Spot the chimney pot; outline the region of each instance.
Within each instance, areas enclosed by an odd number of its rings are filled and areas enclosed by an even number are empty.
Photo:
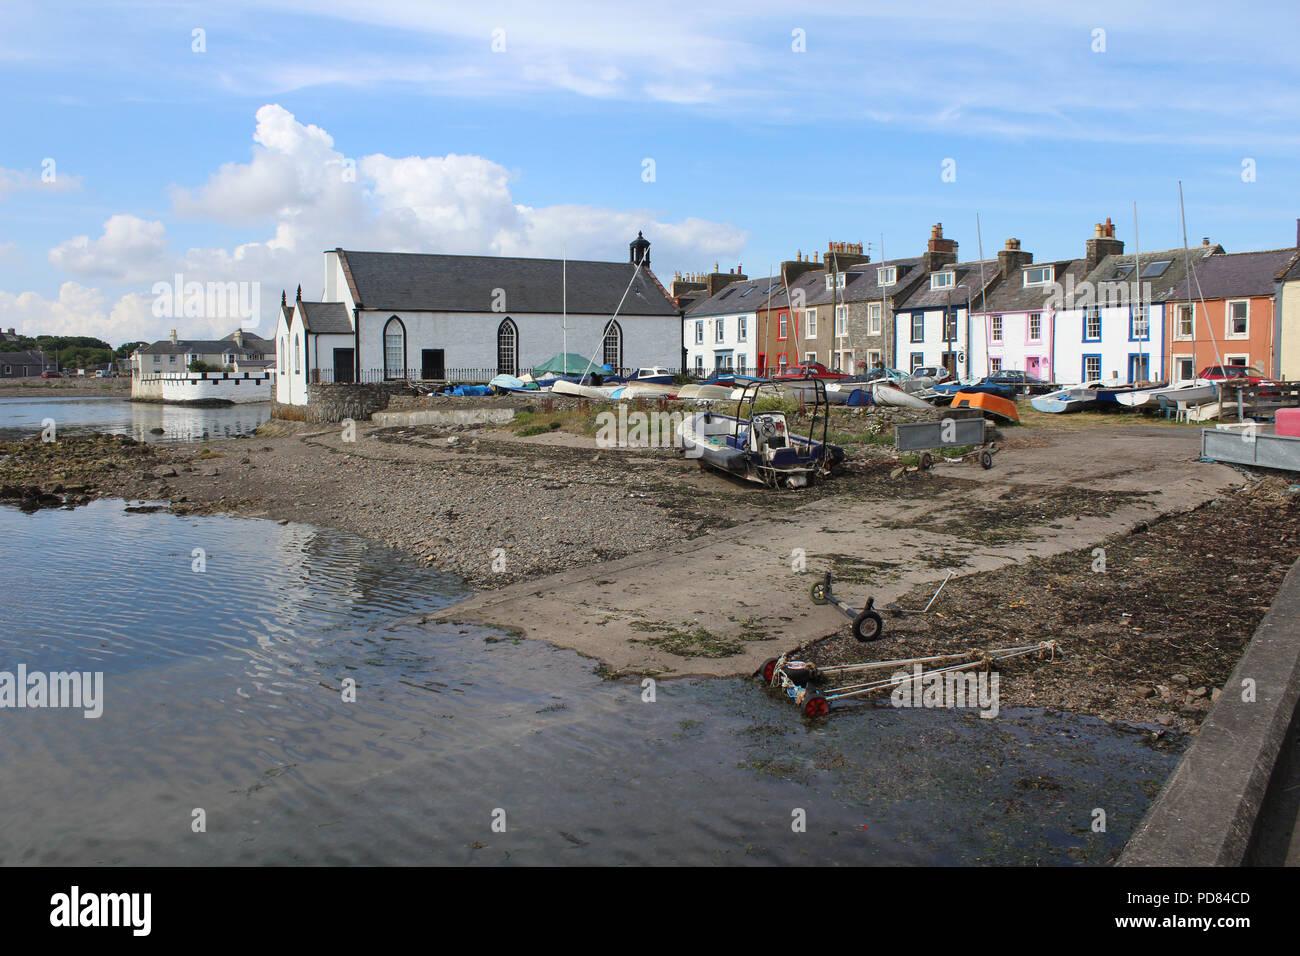
[[[1209,237],[1203,237],[1202,244],[1205,247],[1209,247],[1210,243]]]

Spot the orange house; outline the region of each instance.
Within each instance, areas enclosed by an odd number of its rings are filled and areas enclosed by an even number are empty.
[[[1185,288],[1178,288],[1166,305],[1166,368],[1172,381],[1190,380],[1210,365],[1251,365],[1270,377],[1278,375],[1276,347],[1275,275],[1289,263],[1297,250],[1292,248],[1271,251],[1212,255],[1195,262],[1190,298]]]

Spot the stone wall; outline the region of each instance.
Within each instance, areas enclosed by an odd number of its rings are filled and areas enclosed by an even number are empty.
[[[391,397],[408,391],[405,382],[381,382],[368,384],[307,384],[307,405],[292,405],[272,401],[272,417],[283,419],[319,423],[336,423],[346,419],[358,421],[370,419],[373,413],[387,408]]]

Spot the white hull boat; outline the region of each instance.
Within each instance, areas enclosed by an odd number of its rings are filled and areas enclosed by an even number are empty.
[[[1101,402],[1097,389],[1119,387],[1117,381],[1113,380],[1093,380],[1031,398],[1030,405],[1038,411],[1049,413],[1063,413],[1096,408]]]
[[[614,387],[611,396],[614,400],[669,398],[675,397],[678,390],[673,386],[641,381],[637,381]]]
[[[1161,397],[1172,403],[1199,404],[1213,400],[1217,393],[1217,386],[1203,378],[1170,385],[1116,395],[1120,403],[1130,407],[1154,406],[1158,404]]]
[[[612,401],[612,393],[617,386],[589,386],[573,383],[560,379],[555,382],[551,388],[552,394],[586,398],[599,401]]]
[[[873,397],[876,404],[910,408],[921,410],[929,410],[931,406],[924,400],[891,385],[878,382],[873,385]]]

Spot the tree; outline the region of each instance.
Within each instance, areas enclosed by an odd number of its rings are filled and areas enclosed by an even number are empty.
[[[128,358],[138,348],[145,346],[150,343],[142,341],[125,342],[114,350],[114,354],[116,358]]]

